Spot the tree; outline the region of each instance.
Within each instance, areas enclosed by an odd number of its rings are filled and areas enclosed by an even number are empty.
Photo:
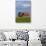
[[[19,12],[18,15],[20,17],[22,17],[24,14],[25,13]]]

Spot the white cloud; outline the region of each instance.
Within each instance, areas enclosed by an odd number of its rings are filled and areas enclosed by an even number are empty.
[[[30,7],[32,5],[28,4],[24,4],[21,6],[26,7]]]

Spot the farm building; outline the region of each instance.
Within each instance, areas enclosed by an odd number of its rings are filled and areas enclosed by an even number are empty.
[[[19,11],[18,16],[22,17],[23,16],[29,16],[31,15],[27,12],[20,12]]]

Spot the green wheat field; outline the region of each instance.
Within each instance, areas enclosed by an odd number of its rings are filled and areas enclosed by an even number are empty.
[[[16,17],[16,22],[18,23],[22,22],[20,23],[30,23],[31,22],[31,18],[29,17]]]

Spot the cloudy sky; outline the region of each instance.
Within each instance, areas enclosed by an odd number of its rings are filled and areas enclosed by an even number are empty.
[[[30,0],[15,0],[18,1],[32,1]]]
[[[25,12],[23,11],[28,12],[26,11],[30,12],[31,10],[31,2],[29,1],[16,1],[16,13],[21,12]]]

